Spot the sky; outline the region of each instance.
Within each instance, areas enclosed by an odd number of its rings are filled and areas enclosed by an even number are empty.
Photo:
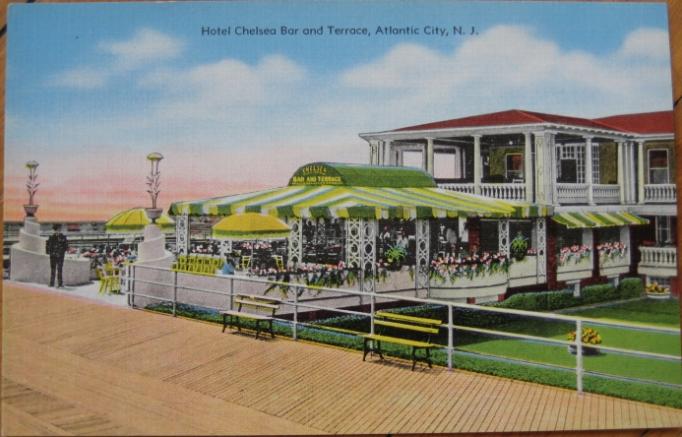
[[[150,205],[145,179],[149,171],[146,155],[154,151],[162,153],[160,205],[165,208],[173,201],[219,196],[285,185],[296,168],[310,161],[369,163],[368,145],[357,134],[513,108],[586,117],[672,109],[672,92],[666,4],[514,2],[398,1],[261,1],[80,4],[11,4],[9,13],[6,102],[4,219],[20,220],[27,198],[25,161],[38,160],[38,220],[105,220],[125,208]]]

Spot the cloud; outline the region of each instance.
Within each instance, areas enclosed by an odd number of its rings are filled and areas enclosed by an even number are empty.
[[[398,44],[379,58],[346,70],[339,75],[339,84],[351,92],[363,93],[373,101],[384,101],[383,110],[400,119],[399,111],[409,110],[413,115],[412,122],[433,121],[423,117],[450,117],[517,107],[586,116],[669,107],[671,89],[667,37],[664,30],[644,28],[635,30],[625,37],[622,46],[613,53],[599,56],[586,51],[564,49],[553,41],[538,35],[531,28],[513,25],[500,25],[467,40],[450,52],[440,52],[419,44]]]
[[[78,67],[73,69],[61,72],[51,78],[48,82],[52,85],[85,90],[90,90],[100,88],[105,85],[111,74],[111,72],[101,69],[89,67]]]
[[[668,61],[670,55],[669,48],[669,40],[667,32],[661,29],[651,28],[639,28],[630,33],[624,41],[620,49],[619,54],[625,57],[637,57],[648,58],[661,61]]]
[[[125,75],[131,71],[152,64],[178,57],[184,49],[185,43],[181,40],[152,29],[141,28],[131,38],[121,41],[103,41],[97,44],[97,51],[106,55],[108,59],[98,66],[83,65],[57,73],[47,81],[48,85],[85,90],[90,90],[102,88],[114,77]]]
[[[184,48],[184,42],[171,36],[155,30],[147,28],[141,28],[130,39],[123,41],[106,41],[98,43],[98,48],[103,52],[112,55],[115,59],[115,66],[123,70],[128,70],[137,68],[141,65],[174,58],[181,54]]]
[[[138,83],[141,87],[156,88],[166,95],[156,106],[156,114],[162,118],[195,119],[206,119],[213,120],[237,115],[240,119],[256,108],[272,107],[293,96],[297,87],[307,76],[306,69],[292,60],[282,55],[275,54],[266,56],[253,65],[236,59],[228,58],[182,70],[159,69],[143,76]]]

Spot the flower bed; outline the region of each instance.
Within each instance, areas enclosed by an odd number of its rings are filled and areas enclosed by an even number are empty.
[[[592,347],[602,343],[602,339],[599,333],[595,329],[589,328],[582,328],[581,342],[583,346],[582,351],[584,355],[595,355],[599,354],[599,348]],[[570,341],[576,341],[576,331],[568,332],[567,339]],[[577,353],[577,347],[574,345],[569,345],[569,349],[570,353],[575,354]]]
[[[474,255],[470,257],[462,258],[449,257],[441,258],[432,261],[429,277],[432,298],[457,298],[495,296],[506,292],[508,282],[510,261],[508,257],[502,254],[483,253],[482,255]]]

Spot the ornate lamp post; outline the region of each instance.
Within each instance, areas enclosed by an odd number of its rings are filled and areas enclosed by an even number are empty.
[[[163,155],[157,152],[153,152],[147,155],[147,160],[150,160],[151,168],[150,174],[147,178],[147,184],[149,188],[147,191],[151,197],[152,203],[151,208],[146,209],[148,217],[152,220],[152,223],[156,223],[156,219],[161,216],[162,210],[157,207],[157,199],[160,192],[159,188],[160,186],[160,179],[159,162],[163,159]]]
[[[28,178],[26,185],[27,190],[29,195],[29,199],[28,204],[23,205],[27,218],[33,219],[37,210],[39,205],[34,204],[34,197],[37,191],[38,186],[41,185],[37,181],[37,168],[40,164],[36,161],[32,160],[26,163],[25,166],[29,171]]]

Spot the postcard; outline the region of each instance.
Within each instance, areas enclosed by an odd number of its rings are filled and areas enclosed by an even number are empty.
[[[677,276],[677,197],[668,12],[665,3],[418,1],[239,1],[15,4],[8,8],[5,113],[2,402],[2,434],[257,434],[513,432],[682,428],[679,290]]]

